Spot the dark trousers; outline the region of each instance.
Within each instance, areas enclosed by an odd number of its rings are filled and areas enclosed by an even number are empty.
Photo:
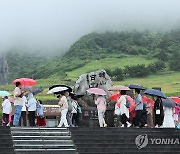
[[[143,127],[145,123],[143,119],[143,114],[142,116],[143,110],[136,110],[136,115],[134,124],[136,125],[134,126],[138,126]]]
[[[77,113],[73,113],[72,120],[73,125],[75,126],[79,126],[79,114]]]
[[[20,126],[22,126],[21,119],[23,122],[23,126],[26,126],[27,125],[26,120],[26,111],[22,111],[21,113],[21,117],[19,123]]]
[[[124,114],[122,114],[120,120],[121,118],[121,123],[124,124],[125,127],[127,127],[127,123],[126,123],[128,119],[126,115]]]
[[[29,122],[30,126],[35,126],[35,111],[29,111]]]
[[[5,125],[7,125],[9,121],[9,114],[3,113],[3,119],[5,123]]]

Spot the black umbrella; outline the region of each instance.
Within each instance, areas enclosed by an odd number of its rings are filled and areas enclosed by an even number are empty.
[[[50,87],[49,86],[49,90],[50,90],[56,87],[67,87],[68,89],[67,90],[68,92],[72,92],[72,88],[70,86],[62,84],[57,84],[55,85],[54,85]]]
[[[127,85],[130,89],[134,89],[145,90],[146,88],[138,84],[130,84],[128,85]]]
[[[166,97],[164,93],[159,90],[153,89],[149,89],[151,90],[147,90],[143,93],[151,96],[156,96],[166,99]]]
[[[176,105],[174,101],[172,100],[174,99],[169,98],[163,99],[162,97],[162,105],[166,107],[174,107]]]
[[[70,96],[80,98],[84,96],[83,94],[78,94],[71,92],[70,91]]]

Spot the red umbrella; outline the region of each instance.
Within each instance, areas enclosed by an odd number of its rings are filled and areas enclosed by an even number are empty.
[[[22,84],[20,85],[27,86],[32,86],[36,84],[37,82],[35,80],[28,78],[20,78],[15,80],[14,79],[13,84],[16,84],[16,82],[20,82]]]
[[[114,100],[117,101],[117,100],[121,95],[118,93],[114,93],[116,94],[112,94],[109,98],[110,100]]]
[[[174,99],[172,100],[176,103],[180,103],[180,98],[178,97],[171,97],[169,98]]]
[[[145,96],[142,96],[142,101],[145,103],[146,102],[150,103],[152,107],[154,107],[154,103],[155,103],[152,99]]]
[[[135,103],[133,99],[128,95],[126,95],[126,98],[129,100],[130,104],[129,112],[132,112],[135,108]]]

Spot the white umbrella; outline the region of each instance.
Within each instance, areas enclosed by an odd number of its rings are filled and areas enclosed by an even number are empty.
[[[54,87],[56,88],[51,88],[53,89],[49,90],[47,94],[50,94],[58,92],[64,91],[68,89],[67,87]]]

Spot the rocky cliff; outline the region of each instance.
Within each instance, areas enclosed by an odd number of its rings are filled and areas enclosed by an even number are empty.
[[[6,84],[7,82],[8,69],[8,65],[4,55],[3,53],[0,53],[0,86],[2,84]]]

